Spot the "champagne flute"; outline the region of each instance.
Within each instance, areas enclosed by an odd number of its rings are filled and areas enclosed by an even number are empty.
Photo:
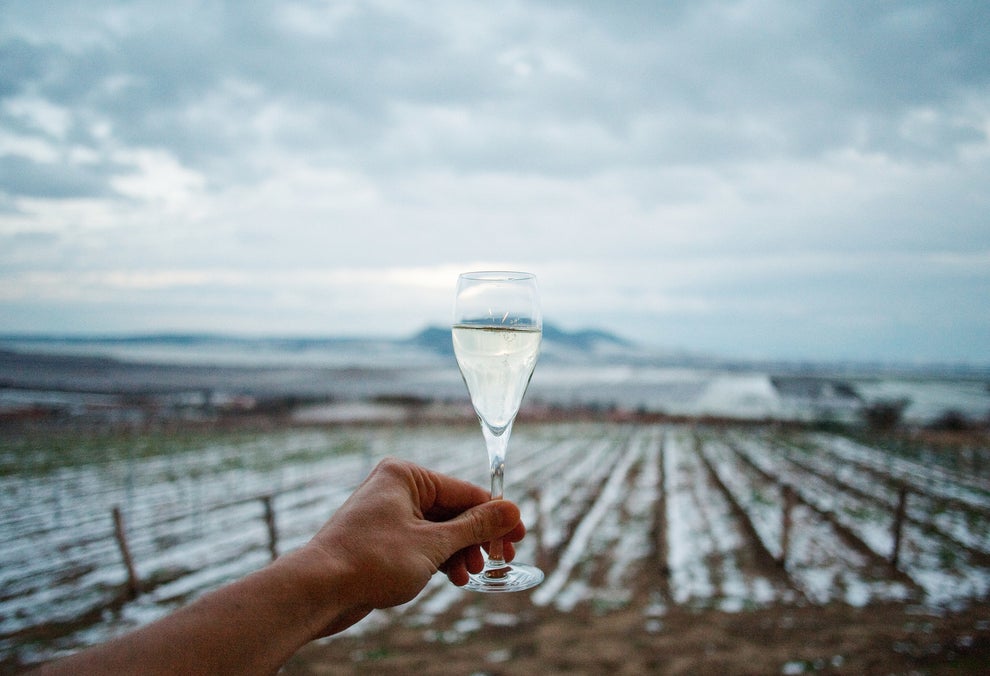
[[[492,499],[502,499],[506,451],[512,427],[538,358],[542,333],[542,319],[535,274],[520,272],[472,272],[459,275],[455,299],[452,338],[455,356],[482,428],[490,463]],[[487,592],[521,591],[538,585],[544,578],[543,572],[533,565],[506,562],[503,555],[503,543],[501,539],[489,543],[488,557],[483,572],[472,576],[465,588]]]

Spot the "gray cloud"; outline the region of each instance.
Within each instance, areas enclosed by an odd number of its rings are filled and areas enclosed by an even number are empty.
[[[841,353],[873,354],[883,346],[866,340],[862,322],[889,308],[889,328],[869,335],[910,335],[931,354],[923,316],[938,316],[959,335],[988,336],[988,321],[960,320],[990,279],[987,186],[990,174],[990,13],[983,2],[763,2],[594,3],[558,0],[484,7],[454,1],[382,2],[215,2],[61,3],[55,13],[28,2],[7,2],[0,40],[0,280],[21,291],[0,302],[8,326],[32,329],[80,317],[63,299],[65,287],[80,288],[118,309],[121,323],[147,300],[147,317],[194,327],[214,316],[250,323],[241,296],[284,308],[304,306],[308,287],[357,328],[375,324],[357,311],[399,296],[379,289],[367,294],[319,271],[346,270],[356,274],[501,262],[551,271],[550,299],[573,325],[584,323],[582,274],[604,287],[594,315],[651,340],[780,353],[824,350],[815,336],[830,335]],[[420,309],[406,297],[408,324],[444,318],[446,302],[427,286]],[[813,274],[780,261],[809,259],[853,262]],[[970,256],[964,266],[938,265],[916,272],[929,255]],[[285,329],[316,331],[319,322],[297,319]],[[960,354],[987,358],[972,337]],[[53,235],[43,256],[29,236]],[[774,261],[767,271],[749,267],[748,260]],[[365,299],[344,307],[340,293]],[[775,338],[760,327],[780,322]],[[869,282],[881,268],[886,282]]]
[[[987,132],[962,119],[917,120],[919,138],[906,138],[902,126],[922,109],[954,104],[969,89],[986,87],[988,74],[987,13],[981,4],[901,4],[881,7],[854,3],[810,4],[806,9],[770,4],[760,12],[732,3],[696,3],[672,11],[584,9],[561,3],[476,16],[470,8],[434,3],[435,14],[372,4],[330,6],[214,3],[198,13],[150,3],[88,21],[94,34],[84,46],[54,42],[23,57],[22,80],[38,86],[37,70],[44,68],[43,93],[59,104],[108,119],[123,142],[169,147],[185,161],[213,169],[220,159],[243,153],[261,131],[245,122],[274,110],[305,111],[321,133],[295,134],[291,117],[272,119],[266,131],[278,142],[382,170],[396,159],[381,143],[409,117],[436,107],[465,111],[495,132],[468,143],[452,128],[450,138],[429,138],[418,159],[466,171],[513,170],[552,173],[640,163],[707,163],[780,155],[818,155],[843,146],[890,153],[943,153],[961,143],[985,140]],[[456,30],[469,22],[495,24],[485,38],[466,45]],[[598,142],[586,148],[577,140],[590,130]],[[240,113],[223,120],[210,118],[210,104],[216,113]]]
[[[60,198],[89,196],[94,197],[104,196],[110,193],[104,176],[100,175],[89,168],[70,167],[62,165],[47,165],[31,161],[25,158],[16,156],[0,157],[0,173],[7,177],[4,181],[4,189],[13,194],[30,197]]]

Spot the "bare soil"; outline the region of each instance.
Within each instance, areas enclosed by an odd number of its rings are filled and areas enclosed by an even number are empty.
[[[533,606],[529,593],[484,596],[465,593],[464,601],[427,626],[411,626],[398,619],[388,629],[338,637],[305,646],[284,668],[285,674],[490,674],[731,674],[990,674],[990,603],[985,602],[960,612],[940,615],[905,605],[771,607],[731,613],[671,606],[660,616],[649,615],[651,592],[670,597],[663,578],[644,573],[633,584],[633,602],[620,607],[584,604],[569,612]],[[63,366],[0,352],[5,386],[143,394],[147,382],[155,382],[164,390],[198,387],[205,389],[245,382],[255,386],[259,373],[226,371],[190,381],[190,374],[167,370],[174,382],[116,365],[109,382],[94,380],[107,377],[103,367],[86,371],[87,362],[65,375]],[[286,424],[281,416],[302,398],[327,394],[308,371],[302,386],[294,382],[290,395],[271,385],[269,408],[246,413],[212,411],[200,422],[156,417],[158,409],[140,399],[126,402],[141,411],[140,419],[150,426],[265,429]],[[94,432],[106,424],[107,414],[69,418],[62,410],[32,409],[0,416],[3,433],[10,435],[44,431]],[[988,430],[983,428],[958,431],[917,431],[908,439],[964,456],[974,474],[985,477]],[[537,420],[582,419],[589,415],[647,422],[680,422],[663,416],[637,416],[597,411],[561,411],[549,409],[527,413]],[[500,618],[516,618],[514,623],[498,622],[469,633],[457,629],[468,605]],[[0,664],[0,673],[15,673],[19,665]],[[758,560],[747,563],[767,571],[771,566]],[[657,571],[663,557],[655,552]],[[280,387],[284,378],[271,378]]]
[[[990,607],[985,606],[941,616],[899,605],[853,608],[846,606],[772,608],[729,613],[711,610],[697,612],[675,607],[659,617],[647,617],[645,598],[621,609],[604,610],[585,605],[567,613],[532,606],[525,593],[464,601],[483,604],[490,612],[511,614],[519,620],[514,626],[490,626],[463,636],[441,622],[427,627],[396,627],[360,636],[337,637],[306,646],[285,668],[286,674],[487,674],[492,676],[518,674],[853,674],[990,674]]]

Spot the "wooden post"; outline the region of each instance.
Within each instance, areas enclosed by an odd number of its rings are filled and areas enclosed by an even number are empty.
[[[266,495],[261,498],[264,508],[264,517],[267,528],[269,539],[269,549],[272,561],[278,558],[278,549],[277,544],[278,538],[275,518],[272,497],[271,495]]]
[[[128,591],[130,599],[136,598],[140,593],[141,586],[134,565],[127,540],[123,521],[123,517],[119,506],[113,506],[112,512],[115,534],[117,541],[128,576]]]
[[[653,517],[654,529],[651,536],[656,560],[656,567],[660,574],[661,581],[660,585],[665,601],[670,599],[669,581],[671,576],[671,570],[668,559],[669,555],[669,548],[667,538],[668,531],[667,514],[667,506],[668,482],[666,462],[667,436],[665,432],[659,442],[658,461],[659,465],[658,488],[658,499],[655,504]]]
[[[892,527],[893,547],[890,559],[891,566],[895,571],[899,565],[899,558],[902,539],[902,533],[903,523],[906,512],[906,504],[908,491],[906,487],[901,486],[898,493],[898,499]]]
[[[780,552],[778,563],[781,567],[786,567],[788,549],[789,549],[790,532],[792,527],[792,512],[795,501],[795,493],[793,488],[785,483],[782,487],[782,512]]]
[[[545,543],[543,528],[542,499],[542,492],[538,486],[532,486],[529,491],[529,498],[533,501],[536,514],[535,522],[529,530],[530,535],[534,535],[536,544],[536,565],[544,570],[548,564],[548,558]]]

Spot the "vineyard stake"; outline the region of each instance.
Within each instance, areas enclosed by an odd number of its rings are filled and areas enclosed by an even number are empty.
[[[269,549],[272,562],[278,557],[277,545],[278,537],[274,512],[272,495],[265,495],[261,497],[264,508],[264,517],[267,528],[269,539]]]
[[[543,517],[543,506],[542,491],[536,486],[532,486],[528,492],[529,498],[533,501],[536,515],[535,521],[530,529],[527,529],[531,535],[535,536],[537,564],[539,568],[545,568],[549,565],[548,556],[543,529],[544,518]]]
[[[112,507],[112,514],[116,539],[119,547],[128,576],[128,592],[131,599],[136,598],[140,592],[140,582],[136,572],[132,557],[127,540],[124,526],[123,517],[119,506]]]
[[[902,486],[899,490],[898,495],[898,500],[892,527],[893,547],[890,559],[890,565],[894,570],[898,569],[900,552],[902,537],[902,528],[906,510],[906,504],[908,491],[906,487]]]
[[[667,436],[665,432],[659,442],[658,462],[659,466],[659,494],[654,513],[654,530],[652,538],[659,571],[661,575],[661,588],[665,599],[670,599],[669,583],[671,574],[671,570],[668,560],[668,549],[667,534],[668,530],[667,515],[667,475],[666,464]]]
[[[794,489],[788,484],[782,484],[782,490],[783,498],[780,555],[778,561],[779,565],[786,568],[787,554],[789,547],[790,533],[792,525],[792,512],[796,498]]]

